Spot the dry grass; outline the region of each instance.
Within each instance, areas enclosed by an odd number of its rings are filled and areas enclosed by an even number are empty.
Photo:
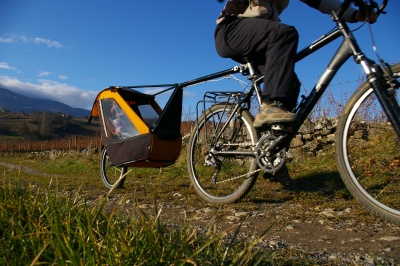
[[[299,163],[289,163],[288,166],[296,185],[290,190],[282,189],[280,184],[263,179],[261,173],[251,192],[241,201],[234,204],[235,208],[243,210],[249,210],[257,208],[260,203],[281,203],[298,204],[310,207],[321,205],[327,208],[343,205],[342,209],[354,202],[342,183],[336,168],[333,149],[323,156],[302,158]],[[75,191],[80,190],[82,194],[89,198],[96,198],[108,191],[101,181],[99,168],[100,162],[100,154],[77,153],[73,152],[58,156],[51,156],[44,154],[9,154],[3,153],[1,161],[11,163],[19,167],[12,169],[0,165],[0,169],[6,178],[17,180],[23,184],[35,184],[36,186],[47,187],[52,178],[63,191]],[[172,166],[160,169],[147,169],[131,168],[123,188],[113,192],[128,198],[148,203],[156,196],[159,202],[168,202],[168,204],[182,204],[181,198],[185,198],[185,204],[196,207],[214,206],[200,199],[191,186],[187,171],[185,149],[182,149],[182,153],[177,162]],[[33,169],[38,172],[46,173],[46,175],[30,174],[26,168]],[[178,198],[173,195],[178,192],[182,197]]]

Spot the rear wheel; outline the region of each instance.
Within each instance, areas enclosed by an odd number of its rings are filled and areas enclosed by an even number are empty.
[[[126,177],[125,175],[127,171],[127,167],[122,166],[122,167],[113,166],[110,161],[106,151],[106,149],[104,149],[102,155],[100,163],[100,167],[101,177],[103,182],[107,188],[114,188],[112,187],[118,188],[122,187],[125,181]],[[123,176],[124,176],[118,183],[116,182]]]
[[[197,193],[205,200],[212,203],[230,203],[238,200],[245,196],[251,189],[255,182],[258,175],[258,167],[256,157],[236,154],[228,155],[218,155],[213,151],[224,151],[231,152],[244,151],[248,152],[254,151],[258,138],[257,132],[252,125],[252,117],[248,111],[244,110],[238,110],[230,121],[227,120],[231,113],[234,106],[220,104],[222,105],[215,105],[205,111],[201,117],[197,120],[197,125],[192,132],[188,145],[188,156],[187,160],[189,173],[192,184]]]

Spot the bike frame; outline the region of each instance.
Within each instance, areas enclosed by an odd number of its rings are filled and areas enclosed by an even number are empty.
[[[329,34],[323,36],[304,49],[298,52],[296,56],[296,62],[300,61],[338,38],[342,36],[343,40],[340,46],[332,58],[330,62],[313,89],[307,97],[305,97],[296,109],[300,122],[294,130],[296,132],[308,116],[318,101],[321,97],[341,66],[352,56],[353,56],[356,63],[361,64],[369,82],[383,108],[386,112],[390,121],[393,125],[397,134],[398,139],[400,139],[400,123],[399,110],[394,107],[389,101],[388,97],[388,88],[382,88],[381,83],[383,72],[376,63],[368,58],[361,50],[346,22],[340,19],[351,3],[351,0],[347,0],[343,2],[341,9],[332,12],[332,19],[336,22],[338,29]],[[387,5],[385,0],[383,7]]]
[[[300,61],[324,47],[342,36],[343,40],[325,70],[308,96],[302,96],[302,100],[298,105],[295,110],[299,118],[299,123],[293,126],[293,134],[284,138],[289,141],[299,129],[311,112],[323,94],[338,71],[349,58],[352,56],[357,64],[361,64],[370,84],[377,96],[390,121],[393,125],[397,134],[398,139],[400,139],[400,107],[391,105],[389,97],[391,88],[389,85],[384,88],[380,85],[385,69],[383,69],[363,53],[347,24],[342,18],[345,12],[354,0],[345,0],[337,11],[332,11],[331,18],[337,25],[337,29],[329,33],[324,35],[296,54],[296,62]],[[249,72],[252,85],[246,97],[236,104],[231,115],[228,120],[232,118],[235,112],[245,103],[249,103],[251,95],[255,92],[258,103],[261,104],[261,90],[260,85],[263,79],[263,75],[256,75],[252,65],[249,63],[243,65],[235,66],[232,68],[195,79],[181,83],[174,84],[131,86],[125,88],[164,87],[170,87],[156,94],[156,95],[173,89],[174,91],[163,112],[168,113],[170,109],[177,109],[176,103],[182,100],[181,90],[187,87],[218,78],[238,73],[242,73]],[[384,0],[377,13],[378,15],[383,12],[388,0]],[[161,116],[166,118],[171,116],[162,114]],[[227,153],[222,151],[220,153]]]
[[[347,24],[342,18],[344,13],[353,1],[351,0],[345,0],[337,11],[333,11],[331,15],[332,19],[337,25],[337,29],[321,37],[305,48],[299,51],[296,55],[296,62],[300,61],[339,38],[343,36],[343,40],[336,51],[325,70],[308,96],[302,96],[302,100],[295,110],[299,118],[299,123],[293,126],[292,133],[279,135],[274,145],[270,146],[269,151],[273,152],[279,146],[287,146],[322,96],[342,65],[352,56],[357,64],[361,64],[369,82],[379,101],[385,111],[397,134],[398,139],[400,139],[400,109],[397,104],[393,105],[390,101],[389,97],[398,84],[393,84],[393,89],[388,83],[383,87],[381,82],[384,74],[389,71],[383,69],[363,53]],[[249,62],[247,65],[243,65],[207,76],[185,83],[181,85],[193,85],[199,82],[221,77],[227,75],[245,71],[249,71],[252,86],[247,95],[252,95],[254,90],[260,105],[261,103],[261,90],[260,85],[263,79],[263,75],[255,75],[252,68],[252,66]],[[220,151],[212,150],[213,155],[233,156],[237,155],[252,156],[256,156],[257,151],[242,151],[238,150],[232,151]],[[242,104],[249,101],[248,96],[234,106],[232,113],[226,120],[229,121]],[[380,13],[387,4],[387,0],[385,0],[378,11]],[[217,134],[214,139],[219,139]],[[229,124],[226,122],[224,128]],[[223,129],[218,132],[223,132]]]

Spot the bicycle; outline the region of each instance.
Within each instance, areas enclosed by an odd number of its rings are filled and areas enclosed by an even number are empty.
[[[131,157],[124,161],[117,157],[127,149],[131,152],[135,150],[137,137],[116,141],[107,135],[106,121],[101,129],[106,143],[100,161],[100,170],[103,183],[109,188],[117,188],[124,185],[128,167],[161,167],[173,164],[179,155],[181,138],[180,132],[183,88],[239,73],[248,76],[249,84],[246,91],[207,92],[198,104],[196,109],[202,108],[201,115],[198,115],[187,146],[187,165],[191,182],[198,195],[209,202],[223,204],[240,200],[251,190],[260,172],[275,173],[286,163],[286,153],[294,136],[313,109],[342,65],[351,57],[362,66],[368,80],[358,88],[347,102],[339,118],[335,140],[336,161],[340,175],[349,192],[367,208],[374,213],[394,222],[400,223],[400,181],[399,168],[400,112],[398,91],[399,87],[400,64],[389,65],[379,58],[379,65],[365,56],[348,26],[342,17],[346,10],[353,2],[359,5],[365,3],[361,0],[345,0],[337,11],[332,11],[332,19],[336,24],[336,28],[297,53],[297,61],[302,60],[340,37],[344,39],[311,92],[301,100],[295,109],[301,123],[294,125],[274,124],[262,130],[257,130],[252,126],[253,117],[251,113],[253,101],[258,107],[261,103],[261,84],[264,76],[257,73],[251,62],[182,83],[133,86],[112,86],[99,93],[93,106],[91,117],[99,116],[103,107],[99,99],[103,93],[107,95],[120,92],[120,103],[129,98],[136,100],[138,96],[148,102],[153,100],[156,95],[172,90],[172,95],[163,110],[153,105],[157,121],[149,127],[143,121],[142,134],[138,138],[156,139],[156,144],[163,143],[172,147],[161,155],[157,153],[164,148],[155,146],[155,154],[150,153],[141,157]],[[379,7],[373,0],[367,8],[374,8],[378,16],[383,13],[389,0],[383,0]],[[140,88],[166,88],[153,95],[148,95],[132,90]],[[358,138],[359,134],[367,136]]]
[[[365,3],[358,0],[345,0],[338,10],[332,12],[331,16],[336,25],[336,29],[324,35],[307,47],[297,53],[297,61],[302,60],[340,37],[344,38],[337,51],[311,92],[301,100],[294,111],[298,115],[300,123],[294,125],[274,124],[262,130],[257,130],[252,126],[253,118],[251,111],[253,100],[261,104],[261,93],[260,86],[264,76],[257,73],[251,62],[186,83],[180,84],[181,88],[204,81],[237,73],[247,74],[250,84],[247,91],[219,92],[207,92],[198,104],[197,109],[202,108],[202,114],[197,119],[187,146],[187,164],[191,182],[198,195],[208,202],[222,204],[235,202],[243,198],[252,188],[260,172],[276,173],[286,162],[286,153],[294,136],[313,109],[342,65],[352,56],[362,67],[368,80],[358,88],[347,102],[339,118],[335,140],[336,161],[341,178],[349,191],[367,208],[374,213],[394,222],[400,222],[400,176],[399,172],[400,160],[399,148],[400,132],[400,112],[398,90],[399,86],[400,64],[388,65],[381,58],[377,64],[363,53],[347,24],[341,17],[353,2],[357,5]],[[378,16],[383,13],[389,0],[383,0],[381,6],[371,0],[367,8],[374,8]],[[369,132],[364,139],[355,137],[361,132]]]

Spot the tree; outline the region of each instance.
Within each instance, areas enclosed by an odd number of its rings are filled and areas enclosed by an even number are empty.
[[[51,115],[46,112],[42,112],[41,122],[40,127],[39,134],[41,138],[46,138],[50,137],[51,133],[51,127],[50,129],[51,121]]]
[[[24,122],[21,126],[19,130],[21,136],[26,137],[30,137],[31,133],[31,132],[26,122]]]
[[[6,134],[4,135],[10,134],[11,130],[9,126],[3,122],[0,122],[0,134]]]

